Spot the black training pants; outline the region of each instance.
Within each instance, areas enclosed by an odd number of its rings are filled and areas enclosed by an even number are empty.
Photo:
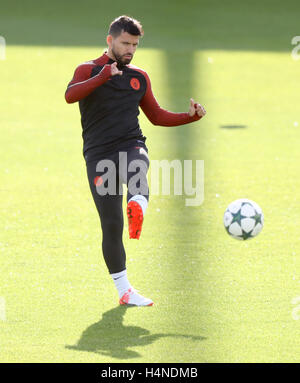
[[[149,201],[149,190],[147,180],[147,173],[149,166],[149,161],[147,152],[147,148],[136,145],[110,154],[91,162],[87,162],[87,173],[90,187],[93,197],[100,219],[102,230],[102,249],[105,262],[110,274],[122,271],[126,268],[126,255],[122,240],[123,228],[123,211],[122,207],[123,191],[123,184],[127,184],[127,202],[134,195],[138,194],[142,195]]]

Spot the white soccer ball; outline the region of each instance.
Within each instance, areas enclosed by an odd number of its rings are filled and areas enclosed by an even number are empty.
[[[254,237],[258,235],[261,231],[263,227],[264,221],[264,217],[261,209],[257,203],[248,199],[238,199],[230,204],[227,208],[224,214],[224,225],[229,235],[237,239],[242,240],[246,240]]]

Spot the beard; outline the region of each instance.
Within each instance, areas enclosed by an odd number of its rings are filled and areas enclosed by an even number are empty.
[[[112,52],[114,56],[116,59],[118,65],[117,65],[119,69],[124,66],[130,63],[133,57],[133,56],[130,58],[125,58],[126,54],[124,55],[119,55],[118,52],[117,54],[113,48],[112,47]]]

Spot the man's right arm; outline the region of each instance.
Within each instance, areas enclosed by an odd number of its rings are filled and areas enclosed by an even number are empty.
[[[91,78],[92,69],[96,66],[92,63],[87,63],[78,66],[75,71],[73,78],[68,85],[67,89],[65,93],[65,98],[67,103],[73,103],[78,101],[86,97],[94,91],[95,89],[103,84],[111,77],[112,73],[111,65],[105,65],[99,73]]]

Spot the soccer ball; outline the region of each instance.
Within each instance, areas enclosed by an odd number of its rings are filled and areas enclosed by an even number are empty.
[[[227,208],[224,214],[224,225],[229,235],[230,235],[234,238],[241,240],[246,240],[254,237],[258,235],[263,228],[264,218],[261,208],[255,202],[248,199],[238,199],[230,204]]]

